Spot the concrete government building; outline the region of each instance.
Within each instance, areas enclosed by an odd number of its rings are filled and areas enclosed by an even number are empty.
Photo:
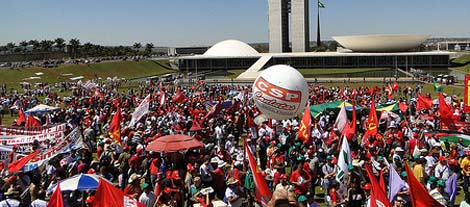
[[[406,70],[413,68],[425,70],[432,68],[448,68],[450,64],[449,59],[455,53],[444,51],[412,52],[430,37],[430,35],[372,35],[338,36],[332,38],[343,47],[331,52],[308,52],[309,46],[309,21],[308,0],[268,0],[269,40],[269,53],[260,53],[246,43],[236,40],[226,40],[213,45],[203,55],[183,56],[179,57],[176,62],[179,70],[184,71],[223,71],[235,69],[247,69],[237,79],[255,79],[261,70],[276,64],[286,64],[298,69],[303,69],[354,68],[388,68],[392,69],[399,68]],[[289,46],[289,14],[291,19],[292,41],[292,50]]]

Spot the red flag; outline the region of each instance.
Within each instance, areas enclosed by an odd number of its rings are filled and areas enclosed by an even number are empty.
[[[299,139],[303,141],[305,143],[310,139],[311,133],[310,127],[311,121],[310,107],[309,104],[308,104],[304,111],[303,117],[301,123],[300,130],[299,128],[298,135]]]
[[[397,81],[394,81],[393,86],[392,84],[392,89],[393,91],[397,91],[399,89],[399,85],[398,85]]]
[[[94,95],[95,99],[97,97],[104,97],[103,93],[97,88],[98,89],[95,89]]]
[[[57,182],[57,186],[50,199],[47,205],[47,207],[63,207],[64,205],[62,195],[60,188],[60,182]]]
[[[173,102],[180,103],[182,103],[187,99],[186,96],[182,93],[181,89],[178,89],[178,90],[173,98]]]
[[[342,135],[347,136],[345,137],[349,140],[348,141],[352,140],[353,137],[356,132],[357,125],[356,121],[357,123],[356,111],[354,98],[352,101],[352,121],[348,124],[346,124],[346,125],[342,132]]]
[[[41,126],[41,125],[40,121],[35,118],[31,113],[27,118],[26,120],[25,127],[30,127]]]
[[[465,77],[464,88],[464,112],[470,112],[470,75],[466,75]]]
[[[372,185],[371,194],[371,199],[370,204],[371,202],[371,207],[378,207],[376,206],[385,207],[392,207],[392,206],[385,192],[385,189],[381,187],[375,176],[372,172],[371,168],[369,164],[366,164],[366,170]]]
[[[432,197],[430,196],[428,192],[422,185],[415,177],[412,171],[405,162],[405,167],[407,176],[407,180],[409,187],[409,191],[411,199],[412,205],[414,207],[438,207],[443,206]]]
[[[368,125],[367,130],[364,135],[363,140],[362,138],[363,142],[361,143],[364,143],[366,139],[370,136],[374,136],[377,134],[378,120],[376,110],[374,97],[373,99],[372,97],[370,110],[368,118]]]
[[[266,182],[266,181],[259,170],[255,160],[249,147],[245,139],[244,142],[245,152],[248,158],[250,168],[253,174],[254,183],[256,190],[256,192],[257,200],[263,204],[265,204],[261,206],[265,206],[268,203],[271,198],[272,194]]]
[[[430,110],[432,105],[432,99],[430,98],[425,97],[419,93],[418,92],[416,106],[416,110],[419,111],[423,109],[428,110]]]
[[[26,119],[23,111],[20,107],[18,114],[18,117],[16,121],[16,123],[19,127],[24,121],[25,123]]]
[[[393,89],[391,85],[390,84],[389,82],[387,91],[388,95],[388,99],[392,99],[393,97]]]
[[[384,170],[380,171],[380,175],[379,184],[380,188],[384,190],[386,193],[386,187],[383,172],[385,171],[382,171]]]
[[[440,94],[439,92],[439,110],[441,122],[441,127],[445,129],[449,129],[452,128],[453,124],[452,115],[453,114],[450,108],[445,101],[445,99],[441,92]]]
[[[119,143],[121,142],[121,133],[120,129],[121,115],[121,111],[120,107],[118,107],[113,117],[109,126],[109,134],[111,137],[112,138]]]
[[[7,169],[9,173],[13,173],[16,172],[21,171],[25,164],[26,164],[32,159],[37,156],[40,152],[41,151],[37,151],[30,154],[29,155],[22,158],[13,162],[8,165],[8,169]]]
[[[137,201],[137,200],[126,194],[108,182],[100,178],[97,189],[95,195],[95,199],[93,203],[93,207],[144,207],[146,206],[142,204]]]

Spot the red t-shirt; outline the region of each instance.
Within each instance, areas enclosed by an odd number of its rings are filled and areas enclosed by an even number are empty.
[[[308,184],[304,181],[312,179],[311,178],[310,175],[309,175],[303,171],[304,172],[301,172],[297,170],[296,170],[291,174],[290,181],[291,182],[296,182],[301,183],[300,185],[296,185],[294,189],[294,192],[297,194],[305,194],[308,190]]]

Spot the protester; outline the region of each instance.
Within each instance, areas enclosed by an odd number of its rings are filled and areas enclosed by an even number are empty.
[[[312,121],[304,125],[310,129],[306,141],[299,138],[299,131],[304,129],[301,116],[285,120],[276,120],[263,117],[253,102],[250,85],[210,84],[200,81],[193,85],[179,85],[148,81],[131,86],[125,81],[114,79],[75,83],[44,84],[39,92],[27,87],[23,95],[17,91],[1,93],[3,107],[12,108],[12,116],[19,114],[13,125],[1,127],[1,149],[5,159],[0,165],[1,177],[0,190],[5,196],[0,206],[19,206],[20,203],[33,206],[44,206],[47,190],[58,182],[81,173],[94,174],[112,183],[133,199],[147,206],[189,206],[193,204],[208,205],[219,201],[231,206],[284,203],[301,206],[316,206],[315,200],[324,199],[329,205],[360,206],[371,202],[371,192],[378,182],[385,189],[397,188],[394,198],[388,198],[391,206],[411,206],[410,194],[418,187],[428,188],[428,194],[443,204],[455,202],[457,181],[463,181],[463,192],[467,196],[470,176],[470,151],[467,140],[453,131],[446,131],[449,127],[468,134],[468,124],[464,123],[465,114],[458,100],[447,94],[449,105],[451,117],[427,95],[418,94],[421,86],[402,86],[393,91],[395,98],[390,99],[381,87],[327,87],[316,83],[309,86]],[[203,147],[169,151],[149,151],[149,144],[167,135],[190,135],[203,143]],[[14,171],[7,170],[35,150],[40,150],[42,154],[22,164]],[[29,109],[46,102],[55,109],[45,112],[24,113]],[[90,207],[98,199],[91,190],[82,199]],[[73,206],[77,201],[78,190],[63,198]],[[376,107],[377,123],[369,123],[372,105]],[[410,184],[409,175],[416,177],[422,186]],[[343,154],[343,139],[347,143],[350,153]],[[30,200],[18,196],[26,190],[30,193]],[[59,96],[53,89],[59,89],[71,95]],[[345,106],[346,116],[339,116],[338,109]],[[390,182],[392,172],[396,172],[397,182]],[[351,103],[355,104],[357,115],[352,115]],[[413,169],[411,174],[405,174],[406,165]],[[365,171],[366,166],[372,166],[372,175]],[[449,120],[462,126],[449,125]],[[148,108],[139,106],[148,102]],[[331,107],[317,107],[321,104]],[[27,136],[31,141],[23,141]]]

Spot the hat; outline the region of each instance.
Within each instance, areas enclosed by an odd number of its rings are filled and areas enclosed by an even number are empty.
[[[303,195],[302,195],[300,196],[299,196],[297,200],[299,201],[297,202],[303,202],[307,201],[307,197]]]
[[[194,170],[194,166],[190,163],[188,163],[187,166],[187,170],[190,171],[190,172]]]
[[[213,157],[212,159],[211,157],[210,163],[213,163],[218,164],[220,159],[217,157]]]
[[[5,196],[14,195],[20,194],[19,193],[19,191],[17,191],[13,188],[9,188],[7,192],[4,193]]]
[[[331,154],[330,156],[329,154],[326,158],[327,160],[331,160],[332,158]]]
[[[430,176],[427,182],[427,183],[432,184],[437,181],[437,178],[434,176]]]
[[[470,155],[470,149],[466,149],[465,151],[465,155]]]
[[[401,172],[401,176],[404,177],[408,176],[407,175],[406,171],[402,171],[404,172]]]
[[[130,177],[128,181],[128,183],[131,183],[140,178],[140,175],[135,173],[133,173]]]
[[[372,186],[370,183],[366,183],[363,187],[363,189],[368,190],[369,190],[373,187]]]
[[[287,179],[287,178],[286,174],[281,174],[279,177],[279,179]]]
[[[238,180],[233,177],[231,177],[227,180],[226,184],[228,185],[237,184],[238,182]]]
[[[446,185],[445,181],[443,180],[438,180],[437,182],[437,186],[445,187]]]
[[[418,151],[421,153],[426,153],[429,151],[425,148],[421,149]]]
[[[446,161],[446,158],[443,156],[439,156],[439,161]]]
[[[348,165],[348,170],[352,171],[354,168],[355,167],[351,164]]]
[[[404,152],[404,150],[400,147],[396,147],[395,150],[395,152]]]
[[[377,161],[381,161],[384,160],[383,156],[378,156],[377,159]]]

